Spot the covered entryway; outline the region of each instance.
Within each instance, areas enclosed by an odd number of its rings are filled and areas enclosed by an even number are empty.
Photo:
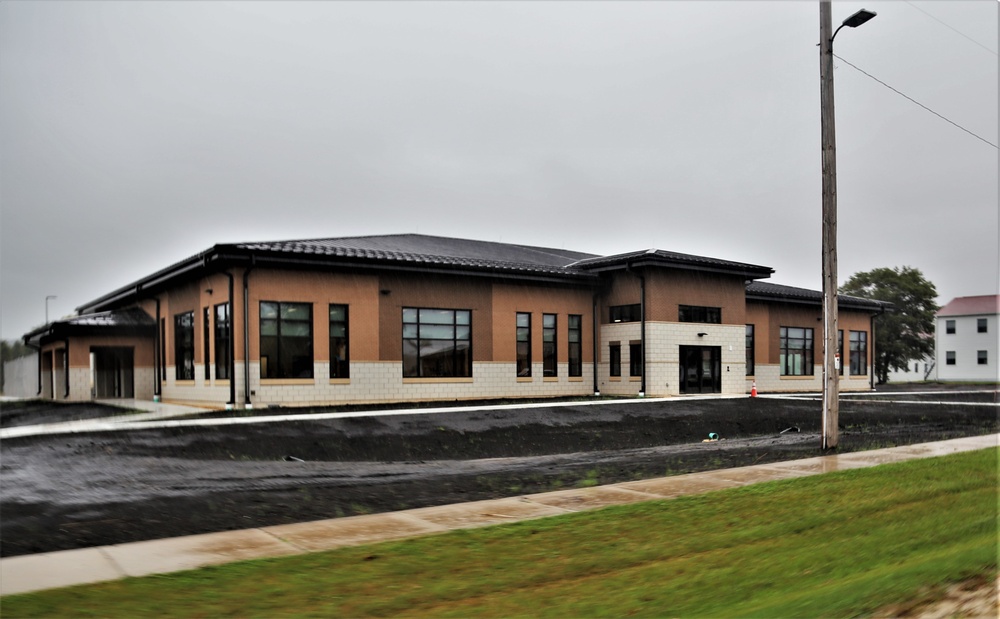
[[[134,349],[130,347],[91,347],[91,376],[94,398],[99,399],[134,398]]]
[[[680,346],[680,390],[681,394],[706,393],[721,393],[721,346]]]

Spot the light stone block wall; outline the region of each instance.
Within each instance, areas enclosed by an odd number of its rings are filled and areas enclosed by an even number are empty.
[[[73,401],[88,401],[92,399],[91,373],[89,368],[77,368],[71,367],[69,375],[70,383],[70,395],[67,399]],[[58,394],[60,397],[66,392],[62,386]]]
[[[680,395],[680,346],[694,346],[721,347],[721,389],[724,394],[745,394],[745,325],[740,325],[664,322],[646,321],[646,396],[661,396]],[[629,341],[641,340],[641,323],[602,324],[600,334],[600,345],[599,384],[602,394],[613,395],[637,395],[642,382],[628,376],[629,366]],[[608,354],[610,341],[620,341],[622,345],[622,377],[618,380],[612,380],[609,374]],[[698,333],[707,334],[699,338]]]
[[[38,352],[8,361],[4,363],[4,382],[2,386],[3,395],[12,397],[33,398],[38,396]]]
[[[798,392],[819,392],[823,391],[822,376],[822,369],[818,364],[814,368],[814,375],[802,377],[794,376],[780,376],[780,365],[757,363],[755,368],[756,376],[752,379],[747,379],[745,389],[749,394],[755,379],[758,394]],[[852,376],[848,374],[850,368],[845,368],[845,374],[841,376],[839,391],[871,391],[871,367],[868,374]]]
[[[516,363],[484,362],[473,363],[473,379],[403,379],[401,362],[351,362],[351,379],[344,381],[327,379],[330,365],[326,362],[315,362],[314,367],[314,378],[301,381],[260,381],[258,363],[251,363],[251,397],[253,408],[271,405],[300,406],[352,403],[379,403],[409,401],[443,401],[477,399],[576,396],[593,394],[592,364],[584,364],[582,377],[568,378],[568,364],[558,363],[558,376],[554,380],[542,377],[542,363],[534,364],[532,381],[517,381]]]

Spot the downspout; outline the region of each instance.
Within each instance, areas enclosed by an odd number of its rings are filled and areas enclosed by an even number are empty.
[[[646,382],[646,298],[645,276],[636,273],[640,280],[640,306],[641,328],[640,346],[641,354],[641,384],[639,397],[645,397],[647,383]]]
[[[598,364],[599,342],[599,327],[598,304],[598,294],[593,294],[592,311],[593,330],[592,339],[592,364],[593,386],[594,396],[600,396],[600,392],[598,382]]]
[[[244,346],[245,359],[244,368],[244,383],[245,409],[252,409],[252,403],[250,397],[250,362],[249,339],[249,275],[255,265],[255,257],[251,256],[251,263],[250,267],[246,268],[243,274],[243,306],[244,312],[243,316]]]
[[[234,278],[233,274],[229,272],[223,273],[228,277],[229,309],[229,316],[228,335],[230,352],[228,362],[228,372],[230,387],[230,396],[227,405],[231,408],[235,407],[236,401],[236,389],[234,373],[235,365],[234,326]]]
[[[64,360],[64,374],[65,390],[64,399],[69,399],[70,393],[70,359],[69,355],[70,351],[70,341],[68,337],[64,341],[65,345]]]
[[[161,340],[161,331],[160,327],[161,317],[161,309],[159,296],[155,298],[156,308],[156,318],[154,344],[154,401],[160,401],[162,392],[161,375],[162,377],[161,359],[163,342]]]

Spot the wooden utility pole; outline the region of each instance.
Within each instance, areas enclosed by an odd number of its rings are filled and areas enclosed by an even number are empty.
[[[839,372],[836,365],[838,325],[837,286],[837,199],[833,59],[833,38],[831,1],[821,0],[820,5],[821,142],[822,146],[822,258],[823,280],[823,396],[822,449],[832,449],[838,446],[839,386]]]

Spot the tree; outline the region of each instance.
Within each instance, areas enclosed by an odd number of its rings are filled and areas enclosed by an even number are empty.
[[[937,292],[934,284],[926,280],[919,269],[905,266],[901,268],[878,268],[871,271],[855,273],[839,290],[840,294],[891,302],[894,307],[875,319],[875,347],[874,370],[878,384],[886,384],[889,371],[906,369],[911,360],[933,355],[934,345],[935,314],[939,307],[936,303]]]

